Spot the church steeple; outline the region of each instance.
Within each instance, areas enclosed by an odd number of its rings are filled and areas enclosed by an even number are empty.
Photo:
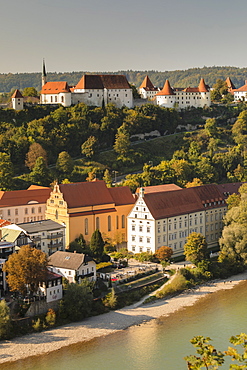
[[[47,73],[46,75],[45,61],[43,58],[43,63],[42,78],[42,87],[46,84],[47,80],[46,79]]]

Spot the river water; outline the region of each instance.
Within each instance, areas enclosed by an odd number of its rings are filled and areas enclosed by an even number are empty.
[[[225,350],[229,344],[229,337],[247,331],[247,281],[241,283],[232,289],[211,294],[199,300],[195,305],[179,310],[168,317],[164,317],[144,324],[140,326],[132,327],[124,331],[85,343],[77,344],[60,350],[54,353],[22,361],[9,365],[0,365],[0,369],[23,370],[106,370],[112,369],[119,370],[187,370],[186,362],[182,360],[184,356],[196,353],[189,341],[192,337],[197,335],[210,336],[213,340],[212,344],[219,350]],[[230,368],[226,365],[222,369]]]

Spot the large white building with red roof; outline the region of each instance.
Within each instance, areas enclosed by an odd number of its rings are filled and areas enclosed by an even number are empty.
[[[101,107],[109,103],[112,103],[119,107],[125,106],[129,108],[133,107],[133,98],[132,89],[124,75],[83,75],[81,79],[76,86],[68,86],[67,82],[58,81],[46,82],[46,75],[45,66],[43,66],[42,83],[41,97],[40,98],[41,104],[61,104],[66,107],[70,106],[73,104],[84,103],[88,105]]]
[[[192,87],[194,88],[189,87],[184,89],[176,88],[172,88],[169,81],[170,80],[166,80],[163,89],[156,94],[156,101],[157,105],[168,108],[172,108],[176,107],[180,109],[191,107],[209,107],[211,104],[210,91],[209,87],[205,83],[204,79],[202,78],[199,83],[198,87]]]
[[[140,189],[137,201],[128,216],[128,250],[133,253],[138,253],[145,252],[154,253],[162,246],[168,246],[172,248],[174,257],[183,255],[185,244],[189,235],[193,232],[202,233],[205,237],[209,248],[213,248],[218,246],[218,242],[223,226],[223,218],[227,210],[226,198],[233,193],[237,193],[239,188],[242,183],[230,183],[219,185],[207,185],[184,189],[161,189],[150,191],[146,188]]]
[[[139,93],[141,97],[141,98],[151,100],[153,100],[155,96],[160,90],[157,86],[156,88],[151,81],[148,76],[146,76],[143,81],[139,88]]]
[[[44,187],[35,185],[31,185],[28,189],[24,190],[6,191],[0,191],[0,218],[16,224],[33,221],[45,220],[45,216],[46,202],[49,197],[51,190],[49,187]]]
[[[247,81],[245,81],[245,84],[239,88],[237,89],[231,89],[231,91],[230,91],[234,96],[234,101],[238,102],[239,101],[247,101]]]

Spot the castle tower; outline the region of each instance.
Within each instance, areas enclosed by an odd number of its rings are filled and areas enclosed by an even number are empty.
[[[43,58],[43,62],[42,77],[42,87],[46,84],[47,80],[46,81],[47,74],[46,73],[45,62]]]
[[[12,100],[12,108],[16,110],[21,110],[23,109],[23,105],[24,99],[21,93],[17,88],[11,98]]]

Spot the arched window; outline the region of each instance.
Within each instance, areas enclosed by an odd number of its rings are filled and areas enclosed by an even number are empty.
[[[108,231],[111,231],[111,216],[108,216]]]
[[[64,100],[64,96],[61,96],[61,101],[63,104]]]
[[[85,226],[84,231],[85,229],[85,235],[88,235],[88,220],[86,217],[85,221],[85,225],[83,226]]]
[[[100,221],[99,217],[96,217],[96,229],[100,230]]]
[[[126,216],[122,215],[122,228],[125,228],[125,217]]]
[[[119,218],[117,214],[116,216],[116,229],[120,228],[119,227]]]
[[[55,218],[58,219],[58,211],[56,210],[55,214]]]

